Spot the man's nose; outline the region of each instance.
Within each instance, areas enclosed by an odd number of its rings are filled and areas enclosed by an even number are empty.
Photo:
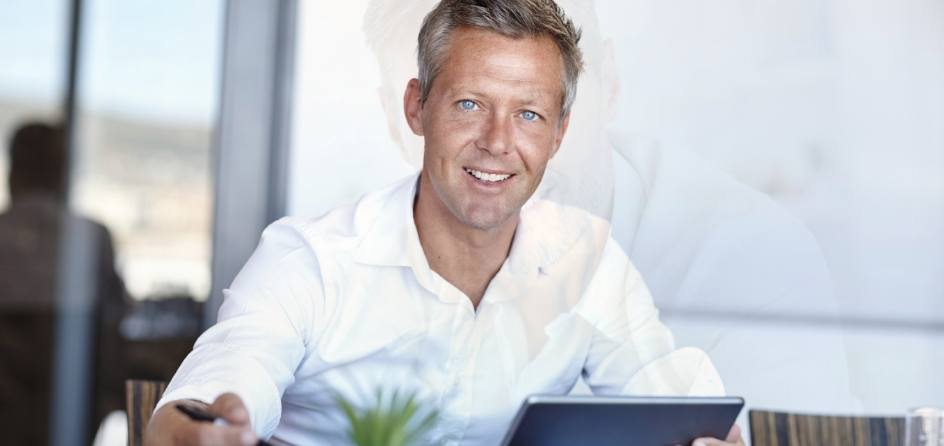
[[[503,155],[508,153],[513,145],[512,140],[512,126],[506,117],[498,116],[492,116],[485,125],[477,142],[477,147],[490,153],[495,156]]]

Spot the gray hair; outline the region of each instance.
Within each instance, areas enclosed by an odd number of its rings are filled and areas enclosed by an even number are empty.
[[[578,77],[583,68],[583,56],[578,44],[582,33],[553,0],[442,0],[425,18],[419,33],[417,53],[421,99],[425,103],[433,82],[440,72],[452,33],[459,27],[467,26],[495,32],[508,37],[515,38],[547,36],[553,40],[560,52],[564,70],[562,78],[561,117],[568,114],[575,99]]]

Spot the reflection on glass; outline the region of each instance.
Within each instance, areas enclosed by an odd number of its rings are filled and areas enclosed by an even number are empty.
[[[221,10],[221,2],[163,2],[95,0],[87,2],[80,80],[74,176],[74,205],[85,213],[96,216],[113,230],[118,256],[118,264],[131,296],[136,300],[185,295],[203,301],[209,290],[209,269],[212,186],[209,167],[213,117],[215,110]]]
[[[4,444],[90,444],[106,414],[125,407],[123,383],[126,378],[167,380],[192,345],[199,328],[200,312],[208,291],[212,201],[210,155],[217,91],[222,2],[164,2],[89,0],[82,2],[77,104],[70,149],[61,119],[68,49],[69,2],[60,0],[13,0],[0,3],[0,113],[0,185],[0,428]],[[124,438],[110,431],[105,438]]]
[[[6,0],[0,3],[0,59],[3,63],[0,73],[0,135],[4,145],[9,141],[16,126],[29,119],[54,119],[59,117],[59,103],[63,94],[66,57],[66,19],[68,2],[63,0]],[[9,200],[6,177],[8,169],[7,153],[4,149],[0,158],[0,209],[7,207]]]
[[[71,206],[105,224],[111,232],[115,248],[115,265],[123,280],[129,300],[118,324],[108,334],[119,344],[96,365],[96,378],[107,381],[107,390],[96,395],[98,400],[123,395],[123,381],[128,378],[168,380],[198,335],[202,306],[209,290],[212,210],[211,144],[216,108],[222,10],[221,2],[87,0],[85,6],[80,57],[73,157]],[[110,411],[124,409],[123,399],[96,414],[97,421]]]
[[[901,414],[911,405],[944,402],[944,387],[937,384],[944,336],[942,326],[944,182],[940,172],[944,155],[944,58],[926,56],[944,54],[944,2],[891,2],[878,9],[856,3],[809,1],[744,5],[737,3],[712,6],[710,20],[704,20],[698,1],[620,0],[556,0],[584,31],[581,42],[586,64],[567,134],[544,179],[552,178],[556,163],[576,173],[589,197],[607,197],[590,188],[604,176],[591,174],[594,149],[613,149],[603,168],[614,168],[613,234],[639,269],[679,344],[706,348],[725,379],[729,392],[746,396],[751,405],[812,413]],[[360,0],[333,6],[328,15],[322,7],[301,8],[296,119],[295,159],[309,159],[294,166],[290,213],[315,216],[374,188],[369,181],[407,174],[388,167],[397,164],[357,162],[398,155],[418,166],[424,148],[402,117],[402,94],[408,79],[416,75],[416,35],[423,16],[437,0]],[[314,160],[325,175],[304,175]],[[331,194],[307,192],[332,183]],[[342,145],[346,151],[311,150]],[[364,170],[379,166],[381,171],[364,176]],[[327,58],[336,69],[323,69]]]
[[[0,429],[4,444],[45,444],[49,435],[46,423],[50,416],[52,347],[54,338],[58,233],[62,216],[56,203],[62,189],[62,176],[55,171],[61,166],[61,133],[50,126],[23,126],[33,120],[56,121],[61,116],[59,104],[64,88],[67,1],[59,0],[14,0],[0,2],[0,89]],[[16,135],[22,150],[13,151],[13,140]],[[32,150],[37,144],[51,150]],[[14,173],[10,165],[14,157],[17,165]],[[11,189],[18,195],[11,201]]]

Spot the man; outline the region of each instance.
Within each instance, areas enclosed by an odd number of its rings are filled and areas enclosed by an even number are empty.
[[[259,247],[227,292],[217,325],[205,332],[172,381],[145,434],[147,444],[252,444],[258,434],[280,444],[346,444],[345,427],[336,395],[363,407],[378,387],[410,392],[442,414],[427,440],[432,443],[496,445],[522,400],[532,393],[567,393],[581,374],[593,391],[606,394],[718,394],[724,390],[706,355],[695,349],[675,350],[671,335],[661,322],[641,277],[612,238],[606,221],[580,209],[531,198],[565,134],[582,64],[578,32],[551,0],[444,1],[428,14],[419,37],[419,77],[409,81],[402,103],[411,131],[425,139],[422,172],[387,189],[367,195],[353,207],[338,209],[314,221],[282,220],[266,229]],[[230,427],[193,423],[173,408],[178,399],[203,405],[229,422]],[[728,440],[740,441],[736,427]]]
[[[91,379],[80,384],[89,386],[94,399],[81,402],[91,415],[86,418],[89,433],[109,412],[123,408],[123,381],[126,374],[117,328],[126,305],[123,281],[115,270],[112,240],[108,229],[100,223],[70,211],[66,202],[66,171],[68,164],[63,127],[40,122],[28,122],[17,128],[10,142],[10,207],[0,215],[0,362],[0,401],[3,407],[0,422],[7,444],[49,444],[53,416],[52,403],[58,395],[54,387],[60,369],[56,352],[60,348],[62,327],[71,324],[70,336],[87,335]],[[82,279],[80,286],[63,287],[61,283],[69,272]]]

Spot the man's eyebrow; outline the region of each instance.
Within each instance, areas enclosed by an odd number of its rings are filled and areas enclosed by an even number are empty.
[[[446,95],[450,97],[455,96],[487,97],[490,96],[475,89],[467,88],[461,86],[450,88],[446,90]]]
[[[537,90],[534,90],[516,99],[515,103],[519,106],[534,106],[547,109],[556,105],[557,95],[553,92]]]

